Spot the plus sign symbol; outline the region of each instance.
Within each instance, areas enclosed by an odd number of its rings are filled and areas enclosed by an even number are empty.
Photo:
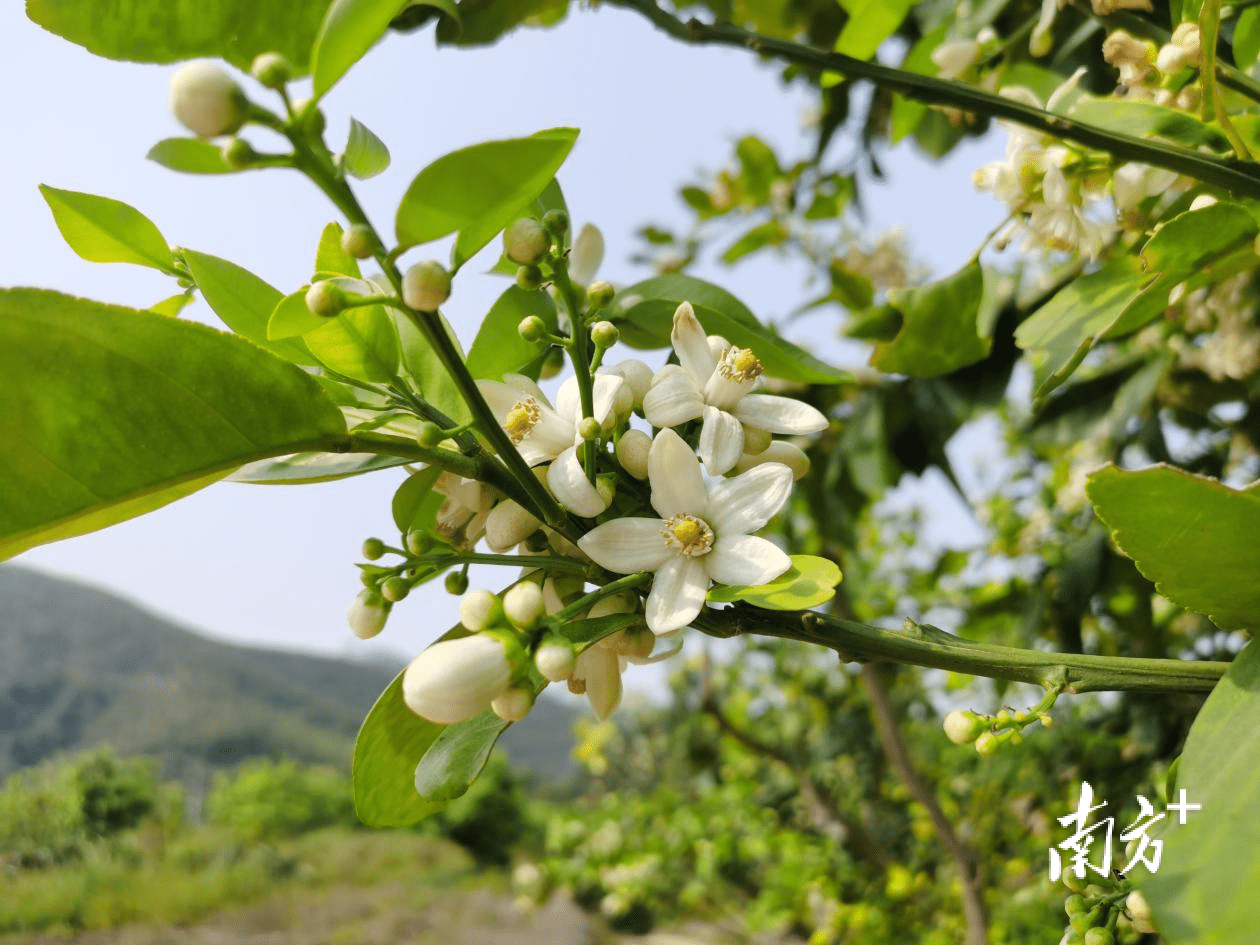
[[[1186,814],[1192,811],[1197,811],[1202,809],[1202,804],[1190,804],[1187,799],[1187,792],[1184,788],[1179,790],[1179,799],[1177,803],[1171,803],[1167,805],[1168,812],[1177,812],[1179,825],[1186,825]]]

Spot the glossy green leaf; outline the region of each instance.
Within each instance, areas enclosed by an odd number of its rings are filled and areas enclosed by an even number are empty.
[[[342,165],[348,175],[361,179],[367,179],[375,176],[387,169],[390,163],[390,153],[383,141],[364,125],[352,118],[347,144],[342,159]]]
[[[902,316],[901,328],[893,341],[878,344],[871,358],[871,365],[882,371],[921,377],[933,377],[949,373],[983,359],[989,352],[991,340],[979,334],[977,320],[983,289],[983,273],[978,263],[973,262],[957,273],[937,282],[904,290],[895,294],[889,302]]]
[[[38,25],[102,57],[139,62],[166,63],[202,57],[219,57],[246,71],[256,56],[263,52],[278,51],[303,71],[328,0],[224,0],[192,6],[160,0],[26,0],[27,15]]]
[[[289,485],[322,483],[351,477],[378,470],[404,465],[408,460],[400,457],[376,454],[350,453],[306,452],[276,459],[263,460],[245,465],[226,478],[230,481],[254,484],[276,484]]]
[[[621,339],[633,347],[649,349],[669,346],[674,311],[682,301],[690,301],[706,332],[723,336],[733,344],[751,349],[761,361],[768,375],[808,383],[835,383],[847,380],[850,375],[823,362],[799,347],[775,334],[760,322],[742,302],[721,288],[690,276],[672,274],[646,280],[626,288],[619,293],[610,318],[621,330]]]
[[[236,173],[240,169],[231,167],[223,158],[220,147],[208,141],[197,138],[167,138],[156,143],[147,154],[147,158],[169,169],[185,173],[198,174],[223,174]]]
[[[438,509],[446,498],[432,489],[441,476],[442,470],[432,465],[409,476],[396,491],[391,504],[392,517],[402,535],[414,529],[427,530],[432,527]]]
[[[308,350],[298,340],[276,340],[268,338],[268,324],[273,311],[282,299],[281,293],[257,276],[242,267],[217,257],[185,249],[181,255],[205,301],[222,321],[236,333],[286,359],[302,364],[315,364]]]
[[[1186,811],[1183,825],[1179,812],[1170,810],[1152,835],[1164,843],[1159,870],[1153,873],[1139,867],[1129,874],[1147,899],[1164,940],[1174,945],[1200,943],[1215,945],[1252,945],[1256,939],[1255,890],[1260,883],[1260,846],[1255,841],[1253,825],[1260,802],[1260,727],[1260,647],[1253,641],[1242,650],[1209,696],[1189,732],[1176,772],[1176,793],[1168,800],[1180,802],[1183,789],[1187,803],[1201,805],[1201,810]]]
[[[374,305],[347,309],[318,328],[303,335],[302,341],[319,363],[341,375],[371,383],[387,383],[396,379],[399,369],[399,334],[391,315],[384,307]]]
[[[172,252],[155,224],[140,212],[125,203],[109,198],[40,185],[40,189],[53,214],[57,226],[66,242],[77,255],[89,261],[102,263],[121,262],[146,266],[171,274],[177,274]]]
[[[737,238],[735,242],[723,252],[720,258],[724,263],[732,264],[766,247],[781,246],[789,235],[784,225],[779,220],[770,220],[755,226]]]
[[[458,232],[451,267],[457,269],[519,215],[542,193],[570,152],[578,134],[577,129],[557,128],[538,132],[530,137],[488,142],[461,149],[437,159],[414,178],[403,197],[397,213],[396,232],[400,247],[409,247]]]
[[[201,325],[39,290],[0,290],[0,375],[15,393],[0,416],[0,557],[9,557],[35,545],[95,530],[164,505],[248,463],[262,458],[318,448],[346,432],[342,415],[308,374],[242,340]]]
[[[296,291],[282,298],[276,305],[267,324],[267,335],[272,341],[298,337],[324,327],[328,320],[310,311],[305,302],[305,297],[309,286],[303,286]]]
[[[359,61],[386,32],[392,19],[408,4],[403,0],[333,0],[324,17],[310,54],[311,72],[315,97],[322,97],[353,65]]]
[[[557,331],[557,317],[554,303],[546,292],[525,290],[513,284],[495,302],[485,317],[468,354],[467,364],[470,371],[477,378],[500,379],[504,373],[524,373],[536,379],[547,349],[545,345],[525,341],[516,330],[523,319],[530,316],[540,317],[552,332]]]
[[[184,308],[192,301],[193,294],[191,290],[167,298],[151,306],[148,311],[167,317],[178,317]]]
[[[414,784],[417,794],[427,802],[443,804],[463,794],[484,768],[498,739],[511,723],[502,719],[492,711],[488,709],[473,718],[445,727],[421,758],[414,771]]]
[[[1141,138],[1164,137],[1188,147],[1203,145],[1213,149],[1228,149],[1228,142],[1219,131],[1201,121],[1192,114],[1147,101],[1119,97],[1099,98],[1083,96],[1068,110],[1072,118],[1110,130]]]
[[[1138,570],[1156,584],[1157,591],[1180,605],[1205,614],[1224,629],[1260,627],[1260,489],[1239,492],[1229,488],[1218,481],[1162,465],[1132,473],[1108,465],[1090,477],[1086,492],[1099,518],[1110,529],[1117,547],[1136,562]]]
[[[446,726],[422,719],[407,707],[402,698],[402,676],[401,672],[379,698],[364,720],[355,742],[352,766],[352,777],[355,809],[360,820],[371,828],[392,828],[410,826],[439,811],[443,805],[420,797],[416,792],[415,773],[418,763]],[[465,633],[461,627],[445,634],[444,639]]]
[[[790,611],[806,610],[825,603],[834,597],[836,587],[842,580],[841,570],[834,562],[820,557],[808,555],[792,555],[792,568],[773,581],[760,586],[716,585],[707,593],[710,602],[732,602],[741,600],[766,609]]]
[[[315,272],[321,276],[336,275],[361,278],[359,262],[347,253],[342,246],[343,229],[338,222],[329,222],[323,230],[316,250]]]
[[[453,379],[437,354],[416,325],[401,312],[393,311],[401,347],[401,360],[404,373],[411,384],[425,399],[457,424],[470,423],[471,414]],[[440,321],[454,350],[464,358],[461,346],[449,324],[439,315]]]
[[[1218,257],[1243,246],[1250,247],[1257,236],[1257,223],[1249,212],[1237,204],[1220,202],[1206,207],[1182,213],[1166,222],[1145,244],[1139,256],[1146,271],[1162,273],[1174,284],[1192,274]]]
[[[852,5],[849,18],[835,44],[835,51],[862,60],[871,58],[883,42],[893,35],[914,4],[914,0],[857,0]]]

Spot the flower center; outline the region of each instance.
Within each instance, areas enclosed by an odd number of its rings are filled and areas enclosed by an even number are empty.
[[[743,349],[732,346],[722,357],[717,367],[719,373],[723,378],[738,383],[753,380],[760,376],[764,371],[763,365],[750,349]]]
[[[530,433],[541,417],[541,410],[535,399],[528,396],[525,400],[515,403],[506,416],[504,423],[505,430],[514,444],[518,444]]]
[[[682,555],[695,558],[711,552],[714,542],[714,535],[712,530],[704,521],[688,513],[680,513],[665,521],[662,535],[670,547]]]

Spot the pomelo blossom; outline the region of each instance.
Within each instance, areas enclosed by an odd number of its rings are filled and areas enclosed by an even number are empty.
[[[605,510],[608,503],[586,476],[577,454],[577,447],[582,441],[577,429],[583,417],[577,378],[570,378],[559,389],[555,408],[533,380],[519,374],[505,374],[502,382],[486,380],[477,384],[492,410],[528,465],[534,466],[550,462],[547,481],[555,497],[570,510],[581,516],[592,517]],[[625,381],[616,375],[597,375],[593,381],[593,417],[602,424],[610,418]]]
[[[644,416],[655,427],[668,428],[703,417],[698,451],[709,474],[724,475],[739,461],[745,446],[745,427],[770,433],[801,435],[819,432],[827,427],[826,417],[813,407],[792,398],[752,392],[764,368],[750,349],[737,348],[718,336],[706,336],[689,302],[682,302],[675,311],[671,339],[681,364],[667,366],[657,373],[643,401]]]
[[[479,714],[508,689],[512,671],[504,641],[495,635],[478,633],[467,637],[438,641],[418,655],[404,671],[402,684],[403,698],[408,707],[421,717],[440,724],[455,724]]]
[[[733,478],[707,484],[694,451],[673,430],[663,429],[654,439],[649,456],[650,503],[661,518],[620,518],[601,524],[581,538],[577,544],[597,564],[615,573],[656,572],[646,604],[646,623],[654,633],[661,634],[684,628],[698,616],[711,582],[753,586],[772,581],[792,565],[787,555],[770,541],[749,534],[763,527],[785,504],[793,484],[792,470],[781,464],[767,462]]]

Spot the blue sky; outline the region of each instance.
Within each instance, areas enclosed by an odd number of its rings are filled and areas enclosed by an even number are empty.
[[[378,134],[393,151],[391,170],[359,188],[370,215],[385,223],[411,176],[436,156],[468,144],[566,124],[582,129],[578,144],[559,176],[576,223],[596,222],[608,241],[602,277],[624,284],[649,274],[628,264],[637,227],[646,222],[683,226],[688,220],[676,187],[726,163],[734,141],[750,131],[767,139],[789,160],[806,154],[811,143],[800,122],[810,100],[744,51],[681,47],[624,10],[576,11],[556,30],[519,32],[485,50],[435,50],[429,33],[387,38],[327,99],[330,144],[343,138],[351,113]],[[223,256],[246,266],[286,292],[307,280],[319,230],[336,215],[307,182],[283,170],[209,179],[177,175],[143,159],[153,142],[181,132],[166,108],[170,68],[105,61],[42,31],[24,18],[21,4],[0,4],[0,111],[7,137],[0,191],[8,235],[0,262],[0,286],[34,285],[144,308],[175,292],[173,284],[153,271],[83,262],[63,244],[36,186],[41,183],[123,199],[152,217],[171,243]],[[281,488],[224,483],[129,523],[24,553],[18,562],[114,590],[189,626],[240,642],[336,652],[371,646],[403,654],[416,652],[457,620],[456,602],[436,585],[416,593],[397,609],[384,636],[366,645],[352,639],[344,613],[359,586],[354,566],[363,537],[394,537],[388,502],[402,474],[389,471],[334,484]],[[930,164],[905,145],[883,155],[890,184],[867,188],[868,227],[873,234],[899,224],[910,234],[913,256],[941,274],[958,267],[1003,214],[999,203],[972,191],[969,174],[1002,146],[991,138],[961,148],[944,164]],[[770,259],[732,272],[711,266],[698,273],[721,282],[767,319],[785,315],[803,298],[799,274]],[[480,274],[494,262],[487,254],[462,272],[446,312],[466,342],[503,282]],[[832,322],[806,321],[797,337],[826,352],[831,344]],[[199,304],[188,317],[212,319]]]

